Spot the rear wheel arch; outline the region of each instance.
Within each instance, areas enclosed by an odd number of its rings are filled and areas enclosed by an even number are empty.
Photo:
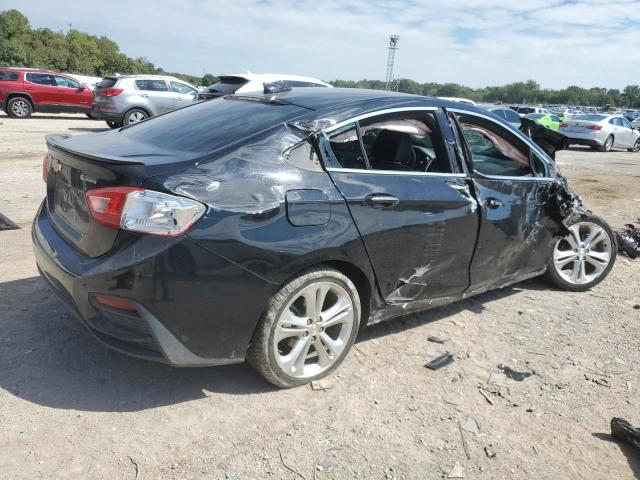
[[[287,278],[277,287],[276,292],[279,291],[292,280],[308,271],[325,267],[331,268],[336,270],[351,280],[357,289],[360,300],[361,317],[360,322],[360,328],[362,329],[367,325],[369,316],[372,309],[373,294],[375,286],[362,269],[354,264],[343,260],[328,260],[320,262],[313,263],[304,267]],[[252,338],[260,324],[260,322],[257,317],[253,331]],[[268,302],[266,303],[264,312],[268,307]],[[251,346],[247,344],[247,349]]]
[[[127,109],[122,116],[122,123],[125,124],[127,116],[133,111],[135,110],[139,110],[145,113],[148,118],[154,117],[153,116],[152,112],[151,114],[148,108],[140,106],[132,106]]]
[[[24,98],[25,99],[31,104],[31,108],[35,111],[35,103],[34,103],[32,98],[29,94],[21,92],[12,92],[7,94],[5,102],[5,106],[11,99],[18,97]]]

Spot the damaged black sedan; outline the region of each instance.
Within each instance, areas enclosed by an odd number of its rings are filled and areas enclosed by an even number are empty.
[[[361,326],[440,305],[544,274],[558,287],[583,292],[606,278],[618,253],[610,226],[584,209],[544,150],[493,114],[468,105],[396,93],[349,89],[296,89],[275,94],[227,97],[195,105],[114,131],[78,137],[49,136],[43,171],[48,193],[33,223],[33,241],[40,275],[102,343],[127,354],[180,366],[216,365],[248,361],[269,381],[281,387],[294,387],[330,374],[344,360]]]

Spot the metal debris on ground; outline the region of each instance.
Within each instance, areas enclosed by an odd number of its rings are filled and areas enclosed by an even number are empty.
[[[485,453],[488,458],[495,458],[497,454],[493,449],[491,444],[487,446],[485,446],[484,449]]]
[[[426,364],[425,363],[425,367],[433,370],[437,370],[446,366],[450,364],[454,361],[453,355],[447,352],[437,357]]]
[[[529,372],[520,372],[513,369],[508,366],[500,364],[496,367],[500,370],[509,378],[516,381],[522,381],[528,377],[533,374]]]
[[[9,230],[18,229],[21,227],[19,227],[12,221],[7,217],[0,213],[0,231],[5,230]]]
[[[616,231],[615,233],[619,251],[630,258],[634,259],[640,256],[640,229],[631,224],[626,224],[624,228]]]
[[[615,416],[611,421],[611,428],[612,436],[618,440],[623,441],[635,447],[640,449],[640,428],[635,428],[626,420]]]
[[[486,399],[489,404],[494,405],[495,403],[484,389],[480,388],[479,387],[479,391],[482,396]]]
[[[334,388],[334,384],[329,381],[325,379],[325,380],[312,381],[310,385],[312,390],[317,391],[324,391],[329,390]]]
[[[600,376],[594,376],[590,374],[586,373],[585,372],[584,376],[586,380],[591,381],[596,384],[602,386],[611,388],[610,387],[612,386],[609,380]]]
[[[446,342],[448,339],[448,338],[436,335],[432,335],[427,338],[427,341],[434,343],[442,344]]]

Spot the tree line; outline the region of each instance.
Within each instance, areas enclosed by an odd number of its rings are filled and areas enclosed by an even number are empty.
[[[117,44],[105,36],[94,36],[72,28],[66,33],[45,28],[31,28],[28,19],[16,9],[0,12],[0,66],[32,67],[99,77],[115,74],[166,74],[173,75],[196,85],[209,86],[218,79],[215,75],[208,73],[201,77],[173,72],[167,72],[143,57],[132,58],[121,52]],[[558,90],[544,89],[535,81],[518,82],[500,86],[473,88],[453,83],[421,83],[408,79],[399,79],[394,86],[399,92],[430,96],[467,97],[477,102],[530,104],[534,103],[603,106],[607,104],[618,107],[640,108],[640,85],[629,85],[622,90],[596,87],[588,88],[573,86]],[[335,80],[329,83],[337,87],[385,89],[385,82],[378,80]]]

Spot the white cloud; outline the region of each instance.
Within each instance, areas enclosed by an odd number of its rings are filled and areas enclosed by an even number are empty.
[[[327,79],[383,78],[385,74],[387,36],[393,33],[401,36],[396,64],[397,75],[418,81],[455,82],[475,86],[494,85],[533,78],[546,87],[560,87],[569,85],[618,87],[640,82],[640,2],[628,0],[601,1],[583,0],[569,3],[559,0],[500,1],[488,0],[409,1],[367,0],[270,0],[238,0],[233,2],[185,0],[178,4],[168,0],[155,0],[153,4],[114,0],[90,3],[78,8],[78,3],[29,0],[4,0],[1,8],[18,8],[38,27],[66,28],[67,21],[82,30],[112,38],[131,56],[144,56],[166,69],[196,74],[241,71],[300,73]]]

